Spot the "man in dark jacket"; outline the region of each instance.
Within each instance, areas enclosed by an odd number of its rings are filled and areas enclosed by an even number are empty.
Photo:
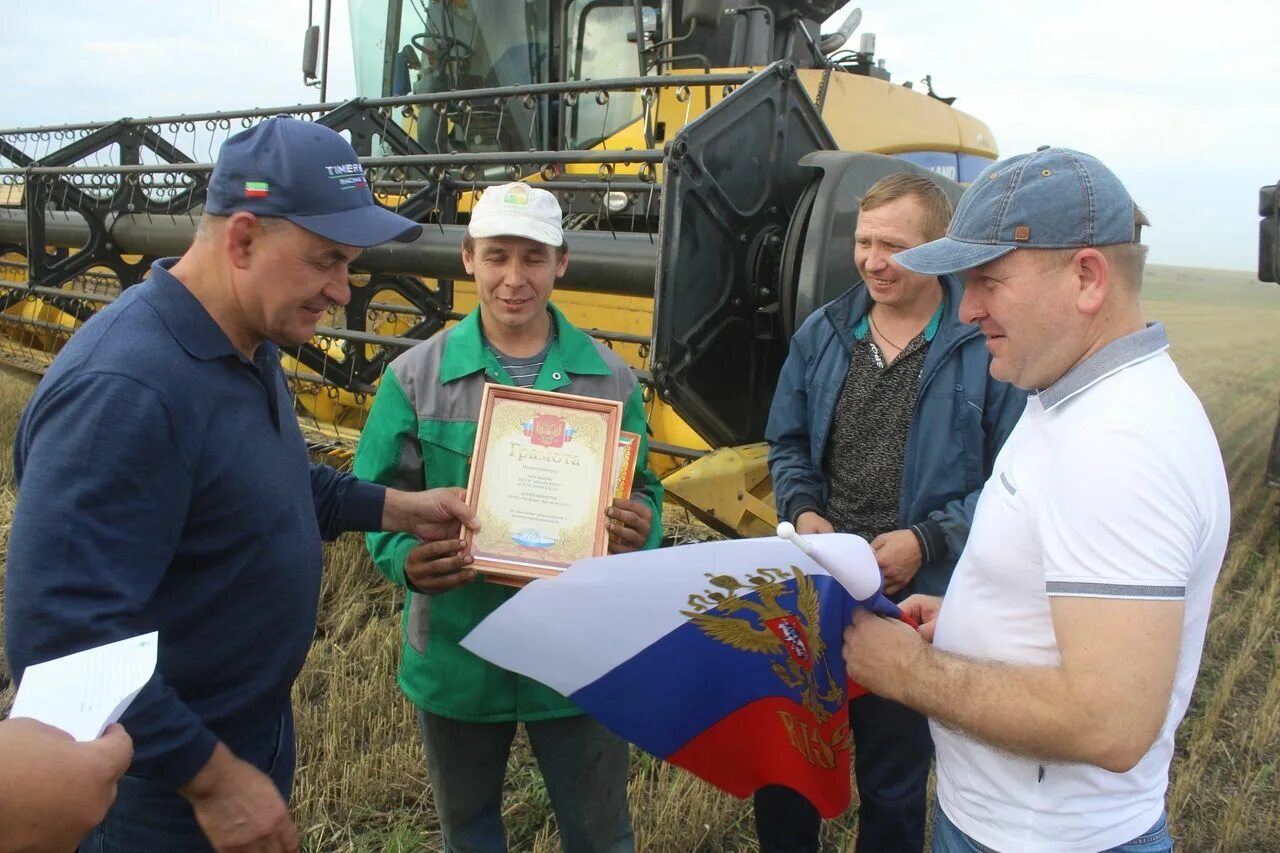
[[[943,593],[964,543],[976,501],[998,451],[1024,408],[1025,393],[988,376],[989,355],[978,327],[959,323],[957,312],[963,288],[956,278],[915,275],[892,263],[892,255],[945,234],[953,208],[943,191],[927,177],[901,172],[879,181],[863,196],[855,237],[855,262],[862,282],[809,317],[795,335],[778,384],[766,432],[779,519],[793,522],[800,533],[852,532],[870,541],[884,577],[885,591],[897,599],[913,592]],[[926,787],[932,748],[926,718],[897,704],[867,694],[849,705],[859,799],[858,851],[921,850],[924,838]],[[813,806],[790,788],[769,785],[754,797],[757,829],[763,853],[817,850],[820,818]]]

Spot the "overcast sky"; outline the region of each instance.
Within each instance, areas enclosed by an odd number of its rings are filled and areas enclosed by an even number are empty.
[[[1256,267],[1257,189],[1280,178],[1280,7],[1278,0],[1227,0],[1198,7],[1161,0],[1078,0],[1054,4],[1021,0],[863,0],[862,32],[872,31],[896,83],[932,74],[936,90],[988,124],[1005,156],[1047,144],[1074,147],[1097,155],[1120,175],[1154,224],[1148,233],[1155,262],[1238,269]],[[0,0],[0,5],[22,11],[9,17],[0,69],[7,93],[0,101],[0,127],[312,102],[319,92],[302,87],[300,63],[307,0],[219,0],[215,2]],[[330,99],[354,95],[346,0],[335,0]]]

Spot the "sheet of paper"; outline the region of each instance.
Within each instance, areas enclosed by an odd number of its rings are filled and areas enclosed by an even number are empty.
[[[29,667],[25,671],[9,716],[32,718],[66,731],[80,742],[98,738],[110,724],[117,721],[154,673],[157,660],[158,633],[152,632],[79,652]]]

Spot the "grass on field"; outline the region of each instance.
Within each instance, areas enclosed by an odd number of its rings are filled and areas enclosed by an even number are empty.
[[[1234,538],[1216,593],[1200,677],[1188,717],[1181,726],[1168,799],[1173,829],[1183,851],[1269,851],[1280,847],[1280,551],[1275,493],[1264,486],[1263,469],[1280,393],[1280,288],[1263,286],[1246,273],[1154,267],[1145,288],[1148,317],[1167,324],[1175,360],[1206,406],[1218,434],[1231,482]],[[440,850],[441,846],[413,716],[393,680],[399,652],[399,593],[376,574],[358,537],[348,536],[328,548],[318,637],[294,692],[298,711],[299,769],[293,812],[309,849],[329,851]],[[647,851],[748,851],[755,847],[749,807],[650,757],[635,752],[629,791],[638,847]],[[558,851],[549,801],[526,744],[519,739],[510,763],[504,808],[512,851]],[[31,385],[27,379],[0,375],[0,557],[14,500],[8,449],[18,413]],[[824,827],[824,849],[843,850],[852,842],[856,810]],[[7,707],[8,685],[0,666],[0,708]]]

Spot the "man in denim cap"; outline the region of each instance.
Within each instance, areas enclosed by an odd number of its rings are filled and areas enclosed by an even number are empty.
[[[1139,295],[1146,250],[1138,239],[1145,218],[1116,176],[1091,155],[1046,147],[990,166],[967,191],[945,237],[895,256],[902,267],[926,274],[964,273],[961,319],[980,325],[992,355],[991,375],[1035,392],[1000,454],[977,506],[973,526],[945,599],[912,596],[903,608],[921,623],[920,631],[861,613],[846,631],[844,655],[850,675],[872,690],[929,715],[939,763],[933,850],[1150,851],[1171,849],[1163,805],[1175,731],[1187,708],[1200,660],[1213,588],[1226,547],[1229,522],[1228,492],[1220,451],[1202,407],[1169,358],[1163,326],[1144,322]]]
[[[431,541],[457,538],[460,520],[474,517],[455,489],[399,492],[309,462],[279,360],[279,347],[305,344],[329,309],[349,301],[348,266],[365,246],[415,237],[421,226],[375,204],[353,148],[331,128],[279,116],[227,139],[212,173],[196,240],[184,256],[156,261],[147,281],[134,286],[87,323],[59,354],[22,415],[13,451],[20,491],[9,544],[5,607],[5,648],[13,671],[69,652],[158,630],[158,671],[122,718],[137,748],[114,805],[80,848],[93,851],[296,850],[299,844],[286,808],[295,764],[290,689],[312,641],[319,595],[322,543],[346,530],[397,530]]]

